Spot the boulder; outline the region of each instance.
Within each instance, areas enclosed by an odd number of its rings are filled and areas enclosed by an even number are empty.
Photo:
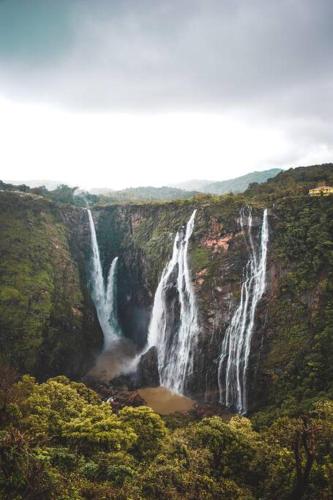
[[[158,358],[157,351],[156,347],[152,347],[144,354],[143,354],[138,365],[137,372],[137,381],[138,387],[157,387],[160,385],[160,381],[158,369]]]

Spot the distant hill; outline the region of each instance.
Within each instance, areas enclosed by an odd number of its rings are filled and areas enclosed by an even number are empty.
[[[261,184],[269,179],[274,177],[282,171],[278,168],[274,168],[269,170],[259,172],[259,171],[252,172],[248,174],[232,179],[224,181],[218,182],[214,182],[205,186],[204,188],[204,192],[214,194],[224,194],[230,192],[237,193],[244,192],[248,188],[250,184],[255,183]]]
[[[122,190],[110,192],[104,196],[108,201],[113,202],[142,201],[167,201],[181,199],[188,199],[198,193],[195,191],[189,191],[171,187],[163,186],[165,187],[159,187],[145,186],[143,187],[129,188]]]
[[[89,188],[89,193],[96,195],[109,195],[113,193],[114,191],[113,189],[109,188]]]
[[[90,195],[101,198],[104,202],[106,201],[112,203],[122,202],[161,201],[169,201],[179,199],[188,199],[198,193],[194,190],[185,190],[178,188],[165,186],[161,187],[143,186],[142,187],[128,188],[121,190],[114,190],[110,188],[94,188],[84,191],[85,196]],[[65,186],[62,182],[42,180],[23,180],[21,181],[6,181],[6,189],[9,189],[9,186],[17,186],[18,189],[23,190],[24,185],[26,190],[35,190],[43,186],[51,193],[52,192],[56,193],[61,187]]]
[[[25,185],[31,188],[35,188],[43,186],[45,186],[47,190],[51,191],[56,189],[59,186],[65,184],[61,181],[57,181],[38,179],[34,179],[32,180],[21,180],[17,181],[11,180],[6,180],[5,182],[9,184],[16,185]]]
[[[245,175],[228,180],[212,182],[213,181],[197,180],[193,180],[177,184],[177,187],[187,190],[194,190],[210,194],[215,194],[220,195],[231,192],[236,193],[244,192],[248,188],[250,184],[255,183],[259,184],[264,182],[280,173],[283,169],[277,168],[263,171],[255,171]]]
[[[243,192],[248,188],[251,183],[262,183],[271,178],[276,176],[282,170],[278,168],[268,170],[259,172],[255,171],[240,177],[228,180],[214,182],[207,180],[196,179],[169,186],[156,187],[150,186],[144,186],[131,188],[127,188],[122,190],[114,190],[110,188],[95,188],[89,189],[89,194],[99,196],[106,201],[112,202],[155,201],[167,201],[179,199],[187,199],[199,193],[214,194],[220,195],[231,192],[236,193]],[[17,186],[24,185],[34,189],[38,187],[45,186],[48,191],[53,191],[64,184],[60,181],[54,181],[42,180],[5,181],[8,183]]]
[[[195,179],[187,181],[186,181],[169,186],[172,187],[188,191],[204,192],[204,188],[208,185],[212,183],[212,181],[210,180],[206,180]]]
[[[105,193],[101,190],[94,190],[94,194],[104,195],[110,202],[142,201],[146,200],[151,201],[157,200],[164,201],[179,199],[187,199],[199,193],[212,194],[220,195],[231,192],[236,193],[244,192],[252,183],[256,183],[260,184],[282,172],[280,168],[275,168],[264,171],[257,171],[232,179],[223,181],[213,182],[206,180],[193,180],[181,183],[174,186],[153,187],[149,186],[143,187],[129,188],[117,191],[105,190]]]

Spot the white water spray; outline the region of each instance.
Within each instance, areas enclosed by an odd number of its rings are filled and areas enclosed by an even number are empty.
[[[256,308],[266,288],[266,271],[268,240],[269,236],[267,210],[265,208],[262,223],[260,248],[256,252],[252,234],[252,215],[250,210],[247,216],[241,210],[240,217],[240,225],[245,234],[245,225],[247,225],[247,234],[250,255],[245,270],[245,279],[241,287],[241,295],[240,302],[233,316],[230,324],[224,336],[218,370],[218,380],[220,399],[220,403],[243,414],[247,413],[247,379],[252,337],[254,330]]]
[[[95,305],[98,318],[104,337],[104,350],[108,350],[112,344],[118,339],[121,334],[120,327],[118,323],[116,309],[116,280],[118,257],[114,258],[111,264],[107,280],[107,284],[105,285],[95,227],[92,215],[90,209],[87,209],[91,235],[92,257],[92,297]]]
[[[188,262],[188,250],[189,242],[193,232],[196,210],[194,210],[186,226],[186,230],[178,231],[174,240],[173,251],[171,259],[164,269],[154,297],[154,302],[148,337],[148,348],[156,346],[158,354],[158,363],[161,385],[181,394],[184,394],[186,378],[193,372],[193,356],[197,339],[198,328],[197,311],[194,294]],[[167,301],[167,292],[176,287],[180,309],[178,331],[171,331],[168,326],[171,313]]]

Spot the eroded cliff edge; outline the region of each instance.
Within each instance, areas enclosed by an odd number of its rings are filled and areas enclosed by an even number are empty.
[[[113,258],[119,255],[118,294],[118,315],[124,334],[135,342],[139,350],[145,343],[154,294],[163,268],[170,257],[175,233],[188,219],[194,208],[198,210],[190,248],[190,260],[199,313],[200,333],[193,377],[188,381],[187,392],[200,400],[216,402],[218,398],[217,367],[223,337],[239,300],[244,268],[248,258],[248,249],[238,222],[240,208],[248,203],[253,207],[254,239],[258,238],[263,209],[268,206],[270,235],[267,271],[267,288],[257,310],[250,362],[249,383],[249,410],[253,410],[305,402],[324,394],[332,398],[333,264],[333,198],[310,198],[306,189],[281,189],[281,182],[277,192],[270,182],[265,189],[254,188],[246,195],[215,197],[161,204],[119,205],[92,208],[105,274]],[[1,211],[0,334],[2,359],[9,361],[21,371],[29,371],[43,378],[60,372],[79,378],[91,367],[102,345],[102,337],[89,291],[90,234],[86,210],[66,205],[58,205],[36,196],[1,192],[0,197]]]

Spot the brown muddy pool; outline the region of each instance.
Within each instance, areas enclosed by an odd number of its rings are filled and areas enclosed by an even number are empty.
[[[153,388],[146,388],[138,390],[139,395],[145,400],[146,404],[159,414],[164,415],[168,415],[177,412],[185,412],[190,410],[194,406],[194,401],[186,397],[172,392],[168,389],[164,387],[157,387]]]

